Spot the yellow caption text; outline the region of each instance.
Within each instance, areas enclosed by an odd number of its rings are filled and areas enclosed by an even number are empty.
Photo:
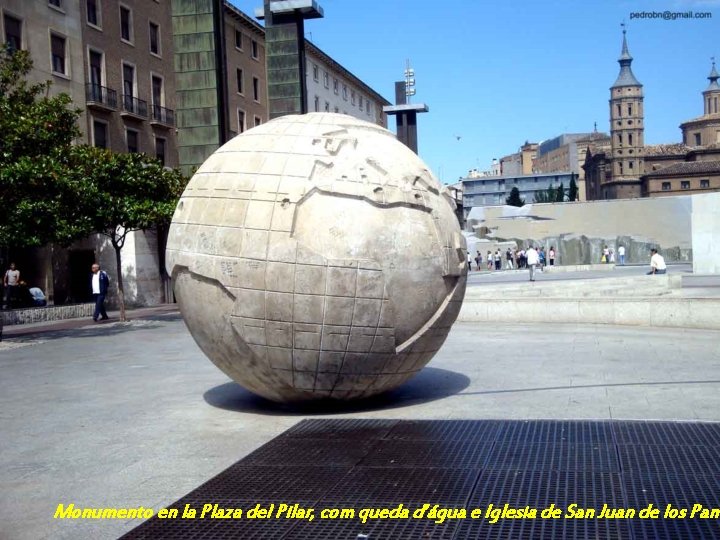
[[[670,504],[656,505],[652,503],[642,508],[614,507],[604,504],[599,508],[585,507],[575,504],[560,506],[553,504],[541,509],[529,506],[515,507],[508,504],[491,504],[483,508],[457,508],[428,503],[411,507],[401,504],[391,507],[338,507],[322,508],[304,507],[299,504],[283,503],[242,507],[231,507],[210,503],[195,507],[188,504],[181,508],[163,508],[156,510],[147,507],[125,508],[81,508],[71,504],[58,504],[54,515],[54,519],[148,519],[155,516],[160,519],[204,519],[283,520],[331,520],[335,519],[356,520],[365,523],[375,520],[394,519],[408,519],[429,520],[439,524],[452,520],[470,519],[475,520],[486,520],[494,524],[501,520],[516,519],[720,519],[720,508],[705,507],[701,504],[694,504],[689,507],[677,507]]]

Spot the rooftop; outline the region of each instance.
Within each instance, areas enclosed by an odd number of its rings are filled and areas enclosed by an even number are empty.
[[[654,171],[645,174],[644,177],[657,177],[681,175],[710,174],[720,174],[720,161],[697,161],[695,162],[687,162],[679,163]]]

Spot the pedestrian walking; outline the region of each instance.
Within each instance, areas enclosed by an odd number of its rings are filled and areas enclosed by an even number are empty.
[[[549,251],[548,254],[549,264],[550,266],[554,266],[556,255],[555,249],[554,246],[551,246]]]
[[[534,274],[535,268],[539,261],[539,255],[537,250],[531,245],[526,251],[525,256],[526,254],[527,264],[529,271],[530,281],[535,281]]]
[[[508,248],[506,252],[506,263],[507,269],[513,270],[511,269],[515,268],[513,266],[513,255],[511,250],[508,246]]]
[[[620,265],[625,265],[625,247],[621,244],[618,248],[618,254]]]
[[[106,272],[100,269],[100,265],[98,263],[94,263],[91,268],[92,270],[91,285],[93,297],[95,301],[95,308],[93,316],[93,320],[97,322],[99,318],[106,320],[109,318],[105,309],[104,304],[109,285],[109,278]]]

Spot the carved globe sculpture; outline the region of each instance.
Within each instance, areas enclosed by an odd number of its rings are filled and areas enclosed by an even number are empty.
[[[323,398],[350,399],[373,395],[398,386],[422,369],[442,345],[459,311],[466,286],[466,251],[450,196],[420,159],[384,128],[342,114],[314,113],[300,116],[285,116],[242,133],[216,151],[195,173],[178,203],[167,241],[167,262],[180,308],[190,332],[204,353],[225,373],[248,390],[275,401],[299,401]]]

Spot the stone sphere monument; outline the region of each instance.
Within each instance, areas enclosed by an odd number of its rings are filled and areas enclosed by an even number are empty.
[[[200,348],[228,376],[254,393],[280,402],[330,398],[343,400],[369,396],[399,386],[423,368],[441,346],[457,316],[464,295],[467,269],[465,243],[454,213],[454,201],[417,156],[382,127],[345,115],[326,113],[280,117],[237,136],[215,152],[192,177],[176,208],[167,243],[167,265],[184,320]]]

